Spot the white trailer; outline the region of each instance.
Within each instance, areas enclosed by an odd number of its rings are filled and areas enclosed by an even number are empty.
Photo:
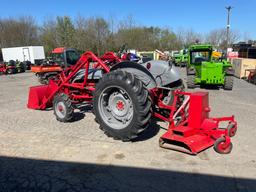
[[[34,64],[41,60],[45,59],[44,47],[42,46],[27,46],[25,47],[18,47],[6,48],[2,48],[3,61],[7,62],[10,60],[29,61]]]

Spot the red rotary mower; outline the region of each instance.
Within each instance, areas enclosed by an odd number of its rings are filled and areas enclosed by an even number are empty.
[[[199,92],[189,93],[183,92],[183,86],[180,77],[176,74],[176,70],[172,63],[164,61],[151,61],[140,64],[126,61],[122,61],[110,51],[101,57],[97,57],[91,52],[85,52],[78,61],[76,65],[66,69],[47,85],[34,86],[30,88],[27,108],[43,110],[47,108],[53,108],[54,113],[58,121],[65,122],[72,121],[76,104],[84,102],[92,103],[96,121],[100,124],[101,129],[109,136],[124,141],[134,140],[140,133],[148,128],[153,116],[169,123],[169,127],[166,133],[160,137],[159,143],[161,147],[172,149],[191,154],[196,154],[214,145],[214,149],[219,153],[228,154],[232,149],[231,137],[235,135],[237,128],[237,124],[233,117],[211,118],[209,116],[210,109],[207,92]],[[227,122],[227,128],[220,128],[220,122]]]
[[[17,68],[16,68],[15,64],[12,63],[7,65],[8,64],[2,63],[0,63],[0,74],[13,74],[17,72]]]

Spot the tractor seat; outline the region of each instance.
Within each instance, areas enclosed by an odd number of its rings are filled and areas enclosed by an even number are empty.
[[[88,75],[88,79],[93,79],[98,80],[102,78],[103,73],[102,69],[89,69]],[[72,82],[78,82],[83,81],[85,74],[85,69],[80,69],[72,79]]]

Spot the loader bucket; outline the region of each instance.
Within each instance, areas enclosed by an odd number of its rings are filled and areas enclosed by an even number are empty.
[[[28,102],[27,107],[31,109],[42,109],[42,110],[52,106],[52,99],[54,95],[54,92],[56,92],[58,87],[55,83],[51,83],[51,82],[47,85],[42,85],[30,87],[29,92]]]

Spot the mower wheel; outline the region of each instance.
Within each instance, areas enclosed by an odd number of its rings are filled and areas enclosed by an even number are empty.
[[[233,86],[233,76],[226,76],[224,82],[224,89],[227,90],[232,90]]]
[[[229,154],[231,151],[233,147],[232,143],[230,142],[227,146],[226,142],[226,138],[222,136],[223,137],[219,137],[215,142],[214,145],[214,149],[217,153],[224,154]]]
[[[227,128],[228,132],[228,136],[231,137],[235,136],[237,129],[237,128],[236,124],[235,124],[231,122],[232,123],[229,123]]]
[[[187,87],[190,88],[195,88],[195,75],[188,75],[187,78]]]
[[[143,84],[141,80],[137,79],[133,74],[120,70],[116,70],[111,72],[104,75],[101,80],[97,83],[93,101],[93,107],[94,113],[99,124],[101,129],[105,132],[105,134],[116,139],[124,141],[128,141],[133,139],[137,137],[139,133],[143,131],[148,128],[150,121],[152,113],[152,105],[148,90],[146,88]]]
[[[53,104],[54,115],[55,115],[57,120],[61,122],[69,122],[73,120],[74,114],[74,109],[72,103],[70,99],[67,94],[61,93],[54,97]]]

